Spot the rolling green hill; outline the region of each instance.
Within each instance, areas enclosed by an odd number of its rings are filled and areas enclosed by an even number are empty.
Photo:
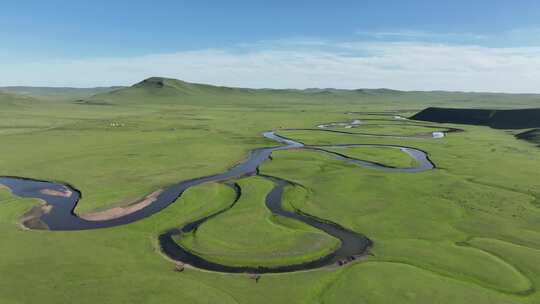
[[[268,89],[238,88],[192,83],[174,79],[161,77],[151,77],[132,86],[99,93],[84,99],[80,104],[106,105],[129,104],[175,104],[179,103],[197,105],[203,104],[224,105],[230,104],[255,105],[270,107],[297,104],[301,105],[312,104],[358,105],[375,106],[382,110],[398,108],[411,114],[429,106],[445,107],[452,106],[458,106],[468,108],[478,107],[509,108],[523,108],[540,107],[540,95],[534,94],[506,94],[451,92],[435,91],[428,92],[410,91],[402,91],[387,89],[363,89],[349,90],[329,88],[321,89],[313,88],[301,90],[295,89]]]
[[[31,103],[39,103],[39,100],[36,99],[31,97],[25,96],[21,96],[5,92],[0,91],[0,106],[15,105],[21,105]]]
[[[121,88],[122,87],[106,87],[84,88],[62,87],[42,87],[20,86],[10,86],[8,87],[0,87],[0,91],[21,96],[25,96],[47,100],[70,100],[86,98],[96,94],[107,92]]]

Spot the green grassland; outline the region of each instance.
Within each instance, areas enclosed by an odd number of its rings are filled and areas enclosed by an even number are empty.
[[[432,132],[439,131],[444,131],[444,129],[440,129],[428,127],[424,127],[411,123],[408,121],[393,121],[388,117],[380,117],[375,121],[371,121],[364,123],[359,127],[347,129],[335,127],[326,129],[332,130],[369,135],[372,134],[378,135],[399,136],[406,136],[417,137],[425,135],[429,136]],[[429,124],[425,125],[429,127]]]
[[[234,266],[281,266],[300,263],[317,259],[330,253],[339,245],[339,240],[327,235],[316,229],[301,222],[279,216],[272,215],[265,205],[266,194],[273,188],[273,182],[257,177],[252,177],[240,180],[239,185],[242,190],[242,196],[234,208],[214,219],[203,224],[196,232],[181,238],[178,242],[189,250],[211,261]]]
[[[513,132],[478,126],[441,124],[441,128],[456,127],[466,130],[440,139],[385,138],[320,131],[277,131],[281,134],[307,144],[388,144],[409,146],[427,151],[438,169],[420,173],[393,173],[376,171],[336,160],[331,155],[308,150],[280,151],[260,167],[261,173],[286,179],[301,185],[286,188],[283,203],[286,209],[296,209],[334,222],[368,236],[374,243],[371,255],[349,265],[295,273],[263,275],[258,283],[242,274],[235,275],[214,273],[188,268],[182,273],[173,272],[174,264],[160,254],[156,238],[162,232],[228,207],[234,198],[233,190],[222,184],[208,184],[189,189],[175,204],[150,217],[126,226],[89,231],[63,232],[21,230],[17,219],[39,201],[14,197],[8,190],[0,187],[0,228],[3,246],[0,254],[0,303],[15,303],[123,303],[540,303],[540,149],[534,144],[514,138]],[[262,131],[284,128],[312,128],[326,122],[377,119],[348,132],[413,135],[433,129],[414,126],[404,127],[390,115],[349,114],[345,112],[399,112],[409,116],[425,107],[520,108],[540,107],[540,96],[433,92],[404,92],[388,90],[249,90],[207,86],[155,78],[131,88],[102,93],[81,101],[68,97],[56,98],[0,93],[0,174],[69,182],[84,193],[76,211],[80,214],[127,203],[177,181],[222,172],[247,157],[249,149],[276,145],[260,136]],[[264,198],[272,186],[269,181],[254,177],[238,180],[244,194],[232,209],[204,223],[195,234],[177,241],[213,261],[243,265],[291,263],[320,256],[336,247],[336,240],[296,221],[272,216],[264,205]],[[411,160],[400,150],[377,148],[335,149],[352,157],[398,167],[411,166]]]
[[[405,168],[414,167],[417,165],[416,161],[407,154],[399,149],[395,148],[375,147],[350,147],[346,148],[325,148],[325,150],[338,153],[352,158],[381,164],[387,166],[398,168]]]

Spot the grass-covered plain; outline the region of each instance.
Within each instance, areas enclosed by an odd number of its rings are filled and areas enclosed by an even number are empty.
[[[406,153],[397,148],[383,147],[373,147],[365,146],[367,147],[359,146],[361,147],[333,148],[325,148],[325,150],[345,155],[351,158],[372,162],[381,164],[387,166],[398,168],[407,168],[416,166],[417,162]]]
[[[338,240],[304,223],[272,214],[265,206],[265,197],[273,187],[273,182],[257,177],[251,177],[238,181],[243,195],[231,210],[203,224],[193,233],[183,236],[179,241],[184,247],[211,261],[234,266],[281,266],[300,263],[315,260],[332,252],[340,244]]]
[[[512,133],[481,126],[456,126],[466,130],[441,139],[401,139],[312,131],[278,131],[283,135],[310,144],[398,144],[426,150],[438,169],[421,173],[384,173],[337,161],[331,155],[310,151],[280,151],[261,167],[261,173],[281,177],[304,186],[285,189],[284,205],[330,220],[368,236],[374,242],[373,255],[345,267],[263,276],[257,284],[245,275],[220,274],[188,269],[176,274],[173,264],[160,254],[156,239],[160,233],[229,206],[235,193],[222,184],[211,184],[189,189],[181,199],[156,215],[129,225],[103,230],[68,232],[26,231],[19,229],[18,218],[38,201],[13,197],[7,189],[0,189],[0,226],[3,247],[0,254],[0,303],[86,303],[497,303],[540,303],[540,231],[540,149],[532,143],[515,139]],[[155,80],[135,88],[96,95],[85,102],[0,94],[0,174],[69,182],[84,193],[76,212],[82,213],[126,203],[180,180],[221,172],[245,158],[250,149],[276,144],[259,135],[265,130],[285,128],[312,128],[325,122],[377,119],[400,128],[392,116],[351,114],[345,112],[379,112],[398,111],[411,114],[428,106],[539,108],[539,96],[531,95],[402,92],[379,90],[304,92],[300,91],[244,90],[193,85],[169,80]],[[295,242],[294,233],[321,234],[297,223],[275,220],[264,207],[263,197],[270,186],[265,181],[252,177],[238,181],[246,188],[246,195],[234,208],[200,226],[198,250],[213,250],[215,260],[254,262],[279,245],[284,250],[298,247],[305,259],[312,243]],[[390,165],[402,166],[408,164],[401,151],[346,149],[351,156]],[[400,135],[413,135],[426,128],[401,128]],[[325,242],[322,251],[336,245],[324,235],[316,236]],[[262,255],[244,249],[251,244],[262,249]],[[295,255],[284,255],[279,262],[295,261]],[[362,126],[347,131],[363,132]]]
[[[326,129],[331,130],[362,134],[369,136],[371,134],[375,135],[402,136],[418,137],[425,136],[430,136],[432,132],[439,131],[444,131],[444,129],[431,125],[427,123],[423,126],[412,123],[408,121],[389,121],[390,117],[383,117],[385,118],[380,118],[374,121],[367,121],[357,127],[348,129],[335,127]]]

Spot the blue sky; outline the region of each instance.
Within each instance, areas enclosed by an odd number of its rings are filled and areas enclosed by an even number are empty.
[[[216,84],[257,87],[386,87],[414,90],[446,89],[453,90],[527,92],[540,91],[534,82],[540,70],[540,3],[536,1],[470,1],[279,1],[167,1],[76,1],[8,1],[0,0],[0,38],[3,43],[0,51],[0,85],[23,85],[82,86],[129,84],[147,76],[160,75]]]

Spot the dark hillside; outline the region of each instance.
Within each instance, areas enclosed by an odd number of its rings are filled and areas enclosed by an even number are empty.
[[[466,124],[487,126],[499,129],[523,129],[540,127],[540,108],[524,109],[502,110],[474,109],[439,108],[433,107],[425,109],[411,117],[411,119],[425,121],[444,123]]]
[[[540,129],[533,129],[528,131],[527,131],[516,135],[516,138],[526,140],[530,142],[534,143],[540,146]]]

